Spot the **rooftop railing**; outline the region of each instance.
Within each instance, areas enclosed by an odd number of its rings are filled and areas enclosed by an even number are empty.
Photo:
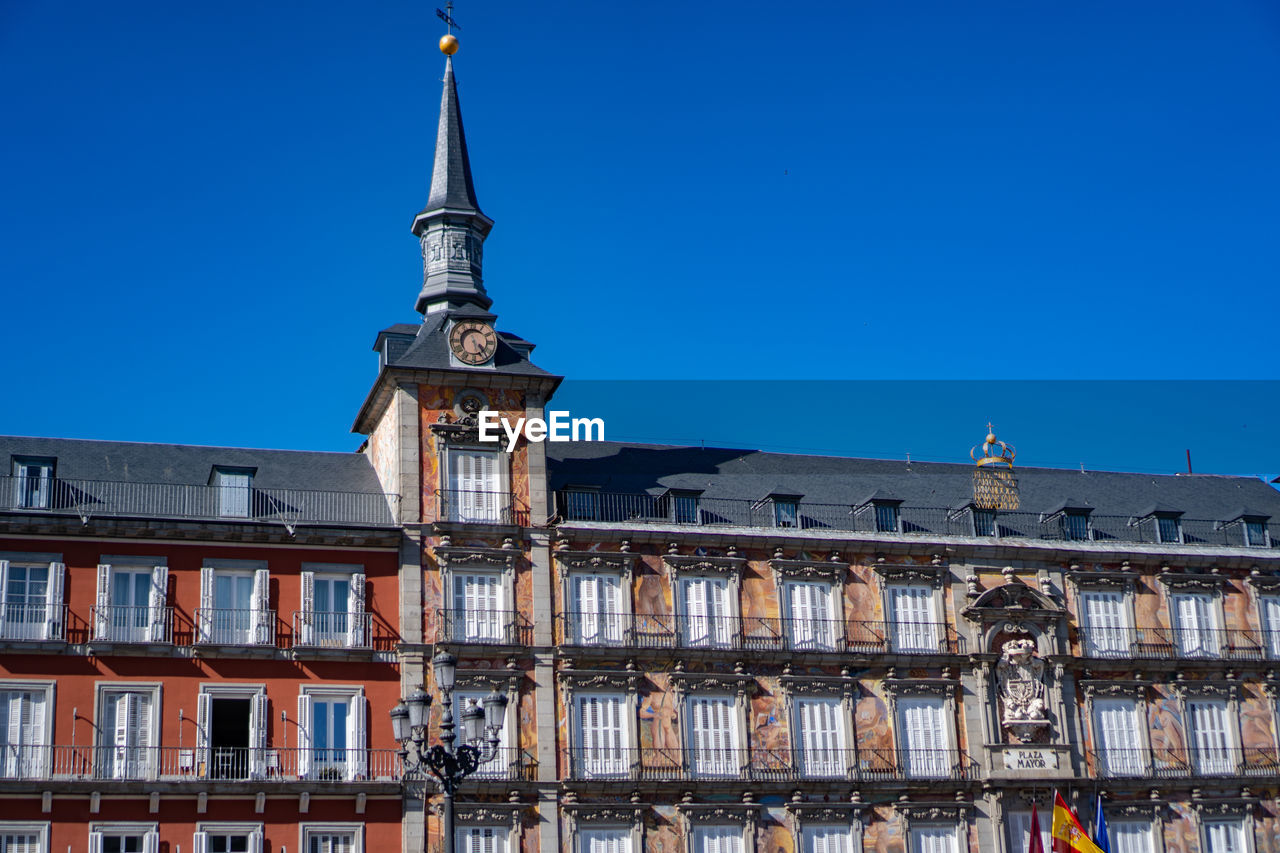
[[[26,478],[0,477],[0,512],[76,515],[83,520],[104,517],[130,517],[278,523],[290,526],[300,524],[325,524],[367,526],[390,526],[394,524],[389,495],[378,493],[205,485],[54,478],[44,482],[45,487],[36,491],[27,488]]]
[[[598,521],[622,524],[676,524],[711,527],[730,526],[863,533],[879,533],[926,537],[946,536],[1162,544],[1173,546],[1192,545],[1217,545],[1280,548],[1280,522],[1262,526],[1263,535],[1241,523],[1185,518],[1179,519],[1177,541],[1164,541],[1155,521],[1126,516],[1090,514],[1085,524],[1064,523],[1064,516],[1022,511],[992,511],[976,515],[972,510],[930,506],[896,505],[896,511],[877,512],[875,506],[810,503],[778,504],[772,501],[703,497],[675,500],[672,496],[606,492],[584,489],[562,489],[556,493],[556,515],[563,521]]]

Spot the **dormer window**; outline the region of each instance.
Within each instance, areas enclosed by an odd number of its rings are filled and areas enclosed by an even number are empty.
[[[1261,517],[1245,517],[1243,521],[1245,544],[1250,547],[1267,547],[1269,543],[1268,533],[1265,519]]]
[[[218,515],[223,517],[246,518],[250,515],[253,470],[250,469],[218,467],[214,469],[212,480],[217,492]]]
[[[1183,540],[1180,519],[1177,515],[1169,514],[1156,515],[1156,522],[1158,541],[1163,544],[1182,544]]]
[[[600,516],[600,493],[598,489],[589,487],[568,487],[563,490],[564,509],[566,520],[598,520]]]
[[[900,520],[899,509],[899,501],[873,501],[875,518],[876,532],[899,533]]]
[[[996,535],[996,511],[992,509],[981,509],[975,508],[972,512],[972,518],[975,537],[976,536],[988,537]]]
[[[1086,541],[1090,539],[1089,518],[1088,510],[1068,510],[1063,513],[1060,521],[1063,538],[1072,541]]]
[[[798,501],[791,499],[774,500],[774,518],[775,526],[781,528],[793,528],[798,527]]]
[[[45,509],[50,507],[54,466],[56,460],[49,458],[15,457],[13,461],[13,472],[14,486],[13,505],[18,508],[31,509]]]
[[[700,492],[691,490],[670,490],[666,496],[666,514],[673,523],[680,524],[701,524],[701,519],[699,506]]]

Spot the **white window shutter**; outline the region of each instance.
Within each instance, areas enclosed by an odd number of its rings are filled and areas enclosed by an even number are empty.
[[[623,613],[621,599],[621,577],[616,575],[603,575],[598,578],[599,586],[598,590],[599,606],[604,622],[602,633],[605,642],[616,644],[622,642],[623,632]]]
[[[109,638],[110,615],[109,617],[111,565],[107,564],[99,564],[97,568],[97,578],[95,616],[95,639],[103,640]]]
[[[131,711],[130,726],[134,729],[137,747],[137,775],[143,778],[152,779],[159,768],[157,744],[153,743],[152,732],[153,715],[159,710],[152,707],[152,698],[150,694],[136,693],[131,695]]]
[[[196,737],[196,770],[202,776],[206,776],[212,773],[209,750],[209,736],[211,700],[211,694],[202,691],[197,694]]]
[[[168,570],[166,565],[152,567],[152,581],[149,600],[149,638],[151,642],[156,643],[166,642],[168,638],[167,626],[168,616],[166,607],[167,603],[167,586]]]
[[[1226,702],[1210,700],[1189,702],[1189,713],[1193,730],[1195,754],[1195,769],[1200,773],[1218,774],[1232,772],[1234,763],[1231,748]]]
[[[314,571],[302,571],[300,575],[301,589],[301,617],[298,627],[299,635],[297,639],[301,645],[312,645],[314,640],[314,595],[315,575]]]
[[[5,560],[0,560],[0,638],[7,637],[6,630],[8,604],[7,595],[8,584],[7,582],[9,565],[9,561]]]
[[[252,642],[258,645],[274,645],[275,640],[273,620],[270,612],[269,593],[269,569],[256,569],[253,578],[253,584],[251,600],[251,620]]]
[[[1259,606],[1261,613],[1263,630],[1266,637],[1265,647],[1269,657],[1273,659],[1280,658],[1280,596],[1272,595],[1259,597]]]
[[[707,580],[708,606],[708,614],[711,618],[710,633],[714,643],[721,646],[729,645],[731,641],[730,611],[728,581],[723,578],[712,578]]]
[[[49,566],[48,583],[46,591],[46,621],[43,627],[43,637],[48,640],[65,638],[63,619],[64,589],[66,566],[61,562],[51,562]],[[3,608],[0,608],[0,636],[3,636]],[[0,583],[8,584],[4,577],[2,568],[0,568]]]
[[[213,628],[218,615],[214,613],[215,603],[215,570],[210,567],[201,567],[200,572],[200,613],[196,627],[198,642],[210,642],[213,638],[214,633]]]
[[[366,778],[368,757],[367,716],[367,700],[363,693],[357,693],[351,697],[348,718],[348,754],[347,769],[349,781],[360,780]]]
[[[366,575],[362,573],[354,573],[351,578],[348,602],[348,630],[347,645],[351,648],[359,648],[367,645],[365,626],[366,588]]]
[[[681,581],[683,596],[685,629],[688,635],[686,639],[690,645],[701,645],[706,643],[710,636],[707,630],[707,598],[706,581],[701,578],[686,578]]]
[[[248,853],[263,853],[263,833],[261,829],[254,829],[249,835]]]
[[[575,580],[578,596],[578,605],[580,625],[580,640],[585,643],[593,643],[598,641],[599,607],[597,592],[598,585],[596,577],[589,575],[576,575]]]
[[[268,699],[266,692],[254,694],[251,701],[250,724],[250,738],[249,771],[251,778],[264,778],[266,774],[266,750],[269,724]]]
[[[312,698],[309,694],[301,693],[298,698],[297,723],[297,770],[299,778],[306,778],[310,775],[311,755]]]
[[[103,849],[103,836],[101,832],[91,831],[89,834],[88,853],[102,853]]]
[[[206,832],[198,831],[193,834],[192,853],[208,853],[208,848],[209,834]]]
[[[143,841],[143,853],[158,853],[159,849],[159,833],[155,830],[149,830],[144,834]]]

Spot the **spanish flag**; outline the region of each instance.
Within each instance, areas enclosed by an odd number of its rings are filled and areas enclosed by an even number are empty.
[[[1104,853],[1101,849],[1089,838],[1076,816],[1059,793],[1055,792],[1051,834],[1052,840],[1052,853]]]

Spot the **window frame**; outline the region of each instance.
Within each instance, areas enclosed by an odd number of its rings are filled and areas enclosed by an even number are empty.
[[[0,694],[15,693],[43,693],[42,706],[42,743],[20,744],[20,748],[29,746],[37,750],[37,773],[32,777],[42,779],[47,778],[52,770],[51,764],[55,715],[56,689],[57,679],[6,679],[0,679]],[[8,761],[8,755],[0,757],[0,768],[4,768]],[[4,732],[4,737],[7,744],[8,733]]]
[[[906,853],[918,853],[921,849],[919,842],[919,834],[932,831],[945,830],[951,838],[951,853],[961,853],[968,850],[967,845],[963,844],[968,839],[961,839],[958,825],[952,822],[934,821],[913,821],[906,834]]]
[[[142,853],[158,853],[159,841],[159,824],[155,822],[129,822],[125,821],[109,822],[94,821],[89,823],[87,828],[89,833],[89,843],[87,847],[89,853],[102,853],[101,843],[95,851],[93,835],[99,836],[99,843],[105,835],[117,836],[136,835],[143,835]]]
[[[511,524],[515,519],[505,518],[512,506],[510,479],[511,455],[494,446],[466,443],[449,443],[444,446],[439,473],[440,488],[446,495],[448,513],[440,520],[455,523],[496,524]],[[494,490],[463,490],[458,486],[457,461],[461,455],[482,454],[494,460]],[[466,517],[460,501],[454,496],[465,493],[478,494],[493,494],[495,501],[489,517]]]
[[[1142,685],[1117,684],[1113,685],[1086,685],[1086,708],[1091,746],[1095,760],[1094,772],[1102,778],[1135,779],[1145,777],[1151,772],[1152,756],[1148,718],[1149,708]],[[1134,747],[1110,747],[1104,741],[1104,730],[1101,722],[1100,711],[1104,703],[1129,702],[1131,706],[1136,742]],[[1120,772],[1112,771],[1112,760],[1104,757],[1104,753],[1128,749],[1135,751],[1136,755],[1123,760],[1124,767]]]
[[[220,518],[255,518],[254,505],[254,483],[256,468],[237,466],[214,465],[212,471],[209,484],[215,489],[216,515]],[[235,499],[230,502],[225,501],[228,489],[244,489],[244,495],[240,499],[232,492],[231,497]],[[243,477],[243,485],[235,484]],[[238,511],[242,502],[244,512]]]
[[[100,757],[115,749],[114,736],[115,724],[105,719],[108,695],[118,693],[137,693],[149,695],[151,706],[147,745],[139,748],[148,750],[147,772],[142,778],[146,780],[153,780],[159,773],[159,754],[163,705],[163,682],[123,681],[96,681],[94,693],[94,744]],[[93,776],[100,779],[117,779],[113,773],[108,773],[114,766],[114,756],[109,766],[100,758],[94,759]],[[126,782],[133,777],[123,777]]]
[[[853,728],[853,710],[848,694],[836,694],[798,693],[790,696],[790,731],[792,735],[792,745],[796,765],[807,778],[839,779],[847,778],[855,769],[852,758]],[[803,706],[808,703],[835,703],[836,731],[839,743],[836,749],[836,764],[820,761],[815,762],[817,769],[811,771],[809,753],[814,750],[806,741]],[[841,769],[830,773],[831,765]]]
[[[844,586],[838,581],[824,577],[781,577],[779,586],[784,623],[783,634],[789,650],[798,651],[840,652],[845,637],[842,602]],[[821,620],[805,620],[797,616],[793,595],[799,586],[822,587],[826,600],[826,616]],[[806,621],[813,623],[819,622],[823,625],[822,636],[817,636],[819,631],[810,631],[811,636],[806,640],[797,640],[797,628],[805,625]]]
[[[298,853],[309,853],[311,836],[322,835],[333,835],[349,833],[353,836],[351,850],[347,853],[363,853],[364,845],[364,830],[365,824],[361,822],[298,822],[299,841]]]
[[[263,823],[224,821],[197,821],[193,834],[192,845],[192,853],[210,853],[208,846],[208,837],[212,835],[228,836],[233,835],[248,835],[247,853],[262,853],[264,846],[265,831]],[[204,850],[200,849],[195,837],[202,834],[206,836]]]
[[[331,765],[320,771],[312,765],[317,751],[323,749],[332,752],[338,748],[332,746],[314,747],[315,712],[314,707],[316,700],[325,701],[346,700],[348,708],[346,758],[342,767],[341,781],[360,781],[368,778],[371,755],[369,717],[370,704],[364,685],[320,684],[299,684],[297,726],[297,775],[299,779],[315,780],[318,774],[334,769]],[[364,744],[355,744],[362,733]]]
[[[11,473],[13,481],[12,508],[17,509],[52,509],[54,485],[56,476],[57,457],[22,456],[16,455],[11,458]],[[41,472],[39,478],[40,484],[36,502],[29,503],[24,485],[31,478],[27,468],[39,468]]]
[[[716,689],[695,689],[688,692],[680,701],[681,743],[687,758],[687,770],[695,779],[736,779],[742,776],[747,745],[742,693]],[[728,761],[717,761],[713,754],[708,769],[700,769],[698,754],[700,750],[711,753],[724,747],[706,746],[701,748],[696,742],[696,735],[694,703],[700,700],[728,700],[728,719],[731,725]]]
[[[51,833],[51,823],[47,821],[6,821],[0,821],[0,836],[11,835],[37,835],[37,853],[50,853]]]

